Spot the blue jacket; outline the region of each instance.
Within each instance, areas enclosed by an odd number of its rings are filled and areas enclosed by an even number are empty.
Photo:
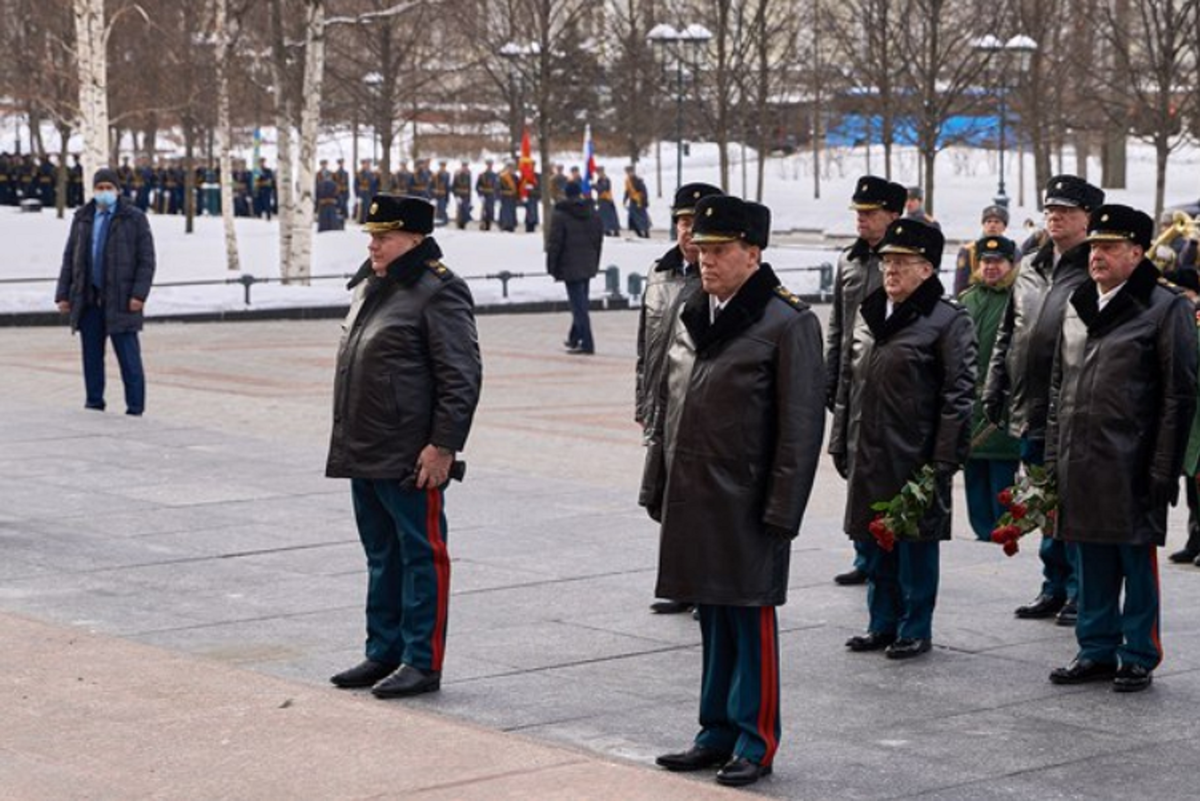
[[[131,297],[145,301],[150,292],[156,266],[154,243],[146,215],[126,199],[119,197],[110,222],[105,247],[105,279],[104,306],[107,333],[123,333],[142,330],[143,313],[128,310]],[[75,212],[64,254],[55,297],[55,302],[70,301],[70,322],[72,329],[77,331],[81,314],[88,298],[92,259],[91,249],[93,224],[96,212],[96,202],[92,200]]]

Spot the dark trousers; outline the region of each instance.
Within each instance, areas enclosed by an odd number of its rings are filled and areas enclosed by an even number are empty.
[[[1041,593],[1045,595],[1072,600],[1076,599],[1078,587],[1077,576],[1078,553],[1075,544],[1044,536],[1039,548],[1039,556],[1043,565],[1043,583]],[[1023,437],[1020,441],[1021,461],[1026,464],[1040,466],[1044,465],[1044,440]]]
[[[867,569],[869,551],[868,547],[869,543],[865,542],[855,541],[853,545],[855,553],[852,566],[855,569],[865,573]]]
[[[775,607],[739,607],[698,604],[703,652],[702,685],[700,703],[700,732],[694,741],[697,745],[730,753],[764,765],[771,765],[781,734],[779,684],[778,626]]]
[[[594,343],[590,323],[588,293],[590,280],[585,279],[578,281],[569,281],[565,282],[572,318],[572,322],[567,339],[571,346],[577,346],[585,352],[594,352]]]
[[[630,205],[628,208],[628,228],[633,231],[638,237],[645,238],[649,237],[650,222],[646,209],[638,206]]]
[[[1200,554],[1200,499],[1198,499],[1198,483],[1200,483],[1200,476],[1185,476],[1184,480],[1186,501],[1188,509],[1188,538],[1185,546],[1186,550]]]
[[[445,651],[450,575],[450,560],[446,544],[446,521],[443,509],[443,493],[441,489],[404,490],[396,480],[351,479],[352,498],[358,530],[368,563],[367,622],[366,657],[377,662],[402,663],[425,670],[441,671]]]
[[[1104,663],[1136,664],[1153,670],[1162,660],[1160,633],[1160,597],[1157,562],[1157,547],[1153,545],[1119,545],[1078,543],[1079,572],[1078,616],[1076,630],[1080,657]]]
[[[964,469],[964,477],[969,518],[972,529],[979,540],[989,541],[998,519],[1005,510],[998,500],[997,494],[1013,485],[1019,464],[1019,460],[991,459],[968,459]]]
[[[931,639],[932,617],[936,603],[940,565],[940,541],[897,540],[892,552],[886,551],[873,541],[866,543],[867,554],[869,631],[882,634],[895,634],[898,638]]]
[[[82,348],[82,357],[86,396],[86,407],[103,410],[105,406],[105,364],[106,340],[110,340],[117,358],[124,387],[127,414],[140,415],[145,411],[145,379],[137,331],[107,334],[104,308],[89,303],[81,313],[78,327]]]
[[[495,205],[496,201],[493,195],[483,195],[481,198],[481,230],[489,230],[495,219]]]

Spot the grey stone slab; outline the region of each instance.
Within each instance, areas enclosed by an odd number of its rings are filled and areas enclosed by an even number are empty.
[[[321,525],[289,526],[254,523],[228,523],[220,526],[195,530],[143,535],[140,539],[165,546],[183,549],[196,556],[213,557],[242,557],[249,564],[291,572],[310,573],[316,575],[336,575],[366,565],[360,546],[352,532]]]
[[[646,705],[639,698],[626,692],[591,686],[566,679],[547,675],[539,671],[455,682],[436,695],[408,699],[407,703],[416,708],[469,720],[490,727],[506,731],[520,730],[553,722],[589,717],[614,709],[630,709]]]
[[[1188,738],[1174,738],[1156,744],[1123,748],[1118,753],[1063,763],[1035,771],[990,778],[985,781],[957,785],[922,796],[940,801],[963,799],[967,801],[991,801],[999,799],[1026,798],[1110,800],[1137,798],[1149,798],[1182,801],[1196,797],[1194,778],[1186,771],[1171,769],[1195,763],[1195,740]]]
[[[114,508],[116,503],[121,502],[125,510],[151,509],[160,505],[149,499],[124,499],[108,492],[76,490],[52,486],[42,482],[9,479],[0,484],[0,506],[19,519],[60,518],[89,514]]]
[[[524,670],[529,670],[659,651],[671,647],[658,642],[567,623],[543,620],[535,623],[460,632],[455,648],[466,655],[513,665]]]
[[[225,481],[213,476],[211,480],[205,479],[171,483],[166,485],[159,485],[125,488],[117,487],[112,490],[115,494],[136,500],[147,501],[166,506],[183,506],[235,502],[277,497],[282,493],[245,484]]]

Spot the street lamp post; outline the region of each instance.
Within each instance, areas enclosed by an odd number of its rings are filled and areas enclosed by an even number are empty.
[[[683,128],[684,70],[685,53],[692,47],[695,54],[712,38],[712,34],[702,25],[692,24],[680,31],[668,24],[663,23],[653,27],[646,37],[653,47],[664,51],[664,62],[667,57],[674,57],[676,65],[676,160],[677,164],[676,189],[682,185]]]
[[[379,96],[379,88],[383,82],[383,76],[377,72],[370,72],[363,76],[362,81],[366,85],[371,98],[371,106],[373,119],[372,124],[372,162],[377,164],[379,158],[377,147],[379,135],[380,110]],[[383,180],[384,176],[379,179]]]
[[[990,59],[997,59],[998,63],[994,68],[997,78],[995,82],[999,100],[999,137],[998,164],[999,172],[997,193],[993,202],[1004,208],[1008,208],[1009,200],[1005,186],[1005,163],[1007,124],[1007,97],[1013,85],[1010,80],[1010,72],[1014,72],[1018,78],[1028,70],[1032,55],[1037,49],[1037,43],[1029,37],[1022,35],[1015,35],[1005,43],[991,33],[972,42],[974,49]]]

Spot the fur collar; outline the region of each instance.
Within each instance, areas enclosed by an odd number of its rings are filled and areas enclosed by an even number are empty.
[[[865,239],[859,237],[847,251],[847,257],[851,260],[863,262],[875,254],[876,249],[869,244]]]
[[[895,307],[891,316],[886,316],[888,299],[885,290],[881,287],[870,294],[863,300],[860,312],[877,342],[883,342],[922,316],[929,316],[946,291],[935,273],[924,281],[906,300]]]
[[[681,250],[677,244],[676,244],[661,257],[655,264],[654,268],[656,272],[661,272],[672,271],[681,274],[686,266],[684,262]]]
[[[753,273],[729,302],[715,322],[710,322],[709,295],[703,291],[691,293],[680,315],[695,345],[697,354],[701,355],[736,337],[762,318],[765,309],[780,282],[768,264],[764,263]]]
[[[1154,289],[1158,284],[1159,271],[1149,260],[1145,259],[1135,268],[1125,284],[1101,311],[1098,307],[1099,291],[1093,280],[1082,283],[1072,294],[1070,301],[1090,333],[1102,335],[1117,325],[1142,311],[1149,305]]]
[[[440,259],[442,252],[432,236],[427,236],[421,243],[389,264],[386,276],[378,281],[397,282],[406,285],[415,285],[428,261]],[[368,258],[347,285],[347,289],[352,289],[375,274]]]
[[[1086,269],[1090,252],[1090,244],[1086,241],[1064,252],[1053,272],[1057,275],[1073,268]],[[1048,240],[1036,254],[1032,263],[1041,273],[1046,274],[1050,272],[1053,264],[1054,246],[1053,241]]]

